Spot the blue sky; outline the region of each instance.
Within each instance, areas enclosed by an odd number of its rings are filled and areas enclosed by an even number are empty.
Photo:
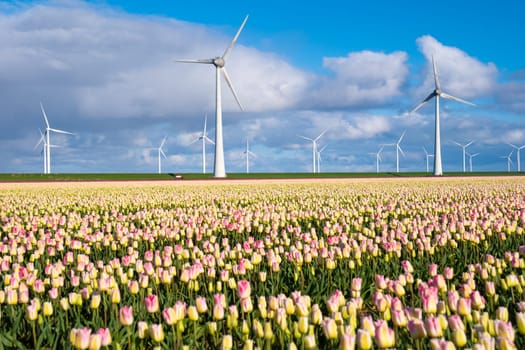
[[[198,143],[189,144],[198,136],[207,113],[209,136],[214,138],[214,76],[212,67],[174,63],[177,58],[207,58],[222,54],[246,14],[250,16],[226,65],[245,111],[240,112],[225,83],[223,89],[226,172],[244,172],[245,163],[243,154],[246,137],[250,139],[250,149],[258,156],[251,160],[251,171],[311,171],[311,146],[296,135],[314,137],[328,127],[320,141],[323,171],[375,171],[375,153],[383,143],[393,143],[406,130],[401,146],[406,154],[400,160],[400,171],[422,171],[425,167],[424,147],[433,152],[434,115],[432,102],[410,118],[405,114],[432,91],[431,57],[435,56],[443,91],[478,104],[474,108],[451,101],[442,101],[442,155],[444,172],[462,170],[461,149],[452,142],[466,143],[475,140],[468,151],[479,154],[473,161],[474,170],[506,170],[511,147],[505,143],[525,144],[525,76],[523,40],[525,29],[520,20],[524,5],[518,0],[467,2],[447,1],[414,3],[409,1],[325,1],[316,3],[269,1],[190,2],[174,1],[0,1],[0,101],[3,111],[0,121],[0,172],[42,172],[42,154],[34,148],[44,124],[38,103],[43,102],[52,127],[75,132],[75,136],[52,135],[52,172],[157,172],[157,148],[164,136],[168,138],[163,169],[168,172],[200,172],[202,152]],[[394,148],[384,148],[380,170],[395,170]],[[207,171],[212,172],[213,146],[207,146]],[[516,171],[516,152],[512,153],[512,169]]]

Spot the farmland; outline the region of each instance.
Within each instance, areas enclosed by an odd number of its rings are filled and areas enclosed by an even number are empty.
[[[117,348],[117,344],[126,349],[220,348],[345,349],[397,348],[401,349],[500,348],[525,348],[525,181],[520,177],[470,178],[364,179],[230,181],[80,182],[1,184],[0,233],[0,348]]]

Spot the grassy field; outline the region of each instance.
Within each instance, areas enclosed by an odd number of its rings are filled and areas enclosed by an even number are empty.
[[[5,182],[29,182],[52,181],[148,181],[177,180],[176,175],[181,175],[183,180],[198,180],[213,179],[212,174],[185,173],[181,174],[125,173],[84,173],[62,174],[50,174],[46,175],[40,174],[4,173],[0,175],[0,181]],[[423,172],[390,173],[319,173],[315,174],[309,173],[232,173],[228,174],[227,179],[257,179],[318,178],[372,178],[413,177],[429,177],[433,175]],[[508,172],[476,172],[470,173],[453,172],[444,174],[445,177],[469,176],[475,177],[484,176],[523,176],[524,173]]]

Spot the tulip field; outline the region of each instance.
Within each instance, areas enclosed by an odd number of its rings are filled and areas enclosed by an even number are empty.
[[[443,349],[525,349],[525,178],[466,178],[304,181],[235,181],[0,184],[0,350],[20,348],[37,349]]]

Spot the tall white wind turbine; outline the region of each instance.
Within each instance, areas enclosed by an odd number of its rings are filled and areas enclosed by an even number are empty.
[[[321,153],[326,149],[327,145],[326,145],[321,148],[321,149],[316,151],[317,165],[317,172],[320,173],[321,171]]]
[[[379,151],[374,153],[370,153],[370,154],[375,156],[376,162],[376,173],[380,173],[379,172],[380,161],[382,160],[381,155],[382,150],[383,152],[384,146],[384,145],[380,147]]]
[[[422,102],[413,109],[410,113],[413,113],[420,109],[426,103],[433,98],[435,98],[435,141],[434,148],[434,176],[440,176],[444,173],[442,172],[441,149],[440,124],[439,101],[440,97],[451,100],[454,100],[461,103],[473,106],[475,106],[475,104],[448,94],[442,91],[440,85],[436,66],[433,56],[432,61],[434,77],[435,87],[434,91],[427,96]]]
[[[216,98],[215,143],[214,176],[218,178],[224,178],[226,175],[224,160],[223,134],[222,129],[222,113],[221,90],[221,73],[226,81],[235,99],[241,110],[244,110],[236,93],[225,67],[226,60],[238,38],[249,16],[246,16],[229,45],[222,56],[206,59],[187,59],[177,60],[177,62],[193,63],[212,64],[216,67]]]
[[[255,157],[256,157],[255,153],[251,152],[249,149],[249,141],[250,140],[246,139],[246,148],[244,152],[243,152],[246,156],[246,172],[247,174],[250,172],[249,161],[250,156]]]
[[[466,172],[466,148],[470,146],[474,141],[470,141],[469,143],[465,144],[461,144],[455,141],[452,142],[462,148],[462,152],[463,168],[463,172]]]
[[[507,171],[510,172],[511,170],[512,161],[511,158],[513,151],[513,150],[506,156],[500,156],[500,158],[504,158],[507,159]]]
[[[312,142],[312,165],[313,173],[316,173],[316,159],[317,145],[317,141],[325,134],[328,129],[326,129],[314,139],[299,135],[297,136],[299,137]]]
[[[433,154],[429,154],[424,146],[423,149],[425,154],[426,160],[426,171],[428,174],[429,170],[429,158],[430,158],[435,156]]]
[[[472,159],[480,154],[480,153],[471,154],[467,152],[467,156],[469,157],[469,172],[472,172],[473,171],[472,160]]]
[[[50,140],[50,133],[53,132],[63,134],[73,135],[73,133],[57,129],[51,128],[45,111],[42,103],[40,103],[41,109],[46,126],[45,133],[44,132],[45,140],[46,153],[45,157],[47,162],[46,168],[47,174],[51,174],[51,154],[50,150],[52,146],[51,147]]]
[[[519,147],[515,145],[508,143],[510,146],[517,150],[516,159],[517,157],[517,171],[520,172],[520,150],[524,148],[525,148],[525,145],[519,146]]]
[[[208,137],[207,134],[207,115],[205,115],[205,118],[203,130],[201,135],[196,139],[189,144],[196,142],[200,140],[202,141],[202,173],[205,174],[206,172],[206,142],[208,142],[212,144],[216,143]]]
[[[158,152],[158,174],[161,174],[161,159],[163,156],[166,160],[167,158],[163,150],[163,146],[165,145],[167,138],[168,137],[164,137],[160,145],[157,150]]]
[[[400,144],[405,135],[406,131],[407,130],[405,130],[400,137],[396,143],[390,144],[385,144],[382,146],[392,146],[396,148],[396,173],[399,173],[399,153],[401,153],[404,157],[405,155],[401,147],[400,148]]]

